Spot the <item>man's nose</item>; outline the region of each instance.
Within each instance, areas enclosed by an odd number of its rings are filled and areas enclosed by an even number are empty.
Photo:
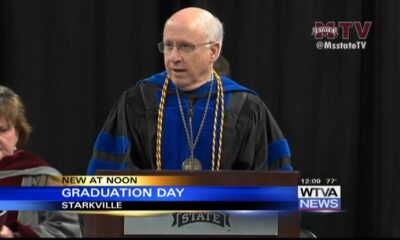
[[[172,50],[171,51],[169,56],[170,60],[174,62],[179,61],[181,60],[181,56],[178,50],[178,47],[177,46],[173,46]]]

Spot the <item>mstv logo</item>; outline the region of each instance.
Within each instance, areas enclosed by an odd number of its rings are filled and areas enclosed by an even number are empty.
[[[192,213],[184,212],[182,213],[174,213],[173,216],[173,220],[172,227],[176,226],[179,227],[189,224],[199,222],[204,222],[217,225],[223,228],[228,227],[230,227],[229,218],[229,214],[220,212],[196,212]]]
[[[311,33],[317,41],[316,44],[316,48],[320,50],[322,49],[331,50],[351,50],[366,49],[367,44],[366,40],[370,32],[371,27],[372,23],[371,21],[362,22],[358,21],[339,21],[337,24],[333,21],[329,21],[325,24],[324,22],[320,21],[315,21],[314,26]],[[353,34],[350,33],[356,33],[357,37]],[[352,41],[349,41],[352,35]],[[337,41],[330,41],[335,39]]]
[[[334,21],[330,21],[325,24],[320,21],[315,21],[315,25],[312,29],[312,34],[317,40],[321,40],[325,37],[330,40],[336,39],[339,35],[339,28],[341,29],[341,33],[342,39],[349,39],[350,35],[350,31],[353,27],[356,34],[357,32],[358,39],[363,40],[367,39],[372,23],[371,21],[364,22],[363,26],[360,21],[356,21],[352,22],[348,21],[342,21],[338,22],[338,28]]]
[[[340,202],[341,195],[341,191],[340,186],[318,186],[320,185],[314,186],[304,185],[298,187],[299,210],[314,211],[337,211],[341,210],[341,200]]]

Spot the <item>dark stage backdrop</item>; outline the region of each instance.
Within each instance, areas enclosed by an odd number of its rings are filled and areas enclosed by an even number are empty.
[[[342,213],[321,214],[303,213],[303,227],[322,237],[333,236],[400,236],[400,188],[395,179],[400,170],[400,99],[399,95],[400,85],[400,1],[311,1],[299,0],[285,1],[249,0],[231,1],[170,1],[166,0],[126,1],[53,1],[1,1],[0,31],[1,35],[1,83],[14,89],[26,103],[28,116],[34,130],[27,149],[39,154],[65,174],[84,174],[95,138],[112,106],[122,92],[138,80],[163,70],[162,55],[157,52],[156,44],[162,40],[163,22],[176,10],[189,6],[200,6],[216,14],[224,24],[226,34],[222,53],[231,63],[234,78],[240,83],[256,90],[269,107],[289,141],[292,150],[294,167],[306,176],[337,178],[342,186]],[[366,48],[362,50],[317,50],[317,40],[310,34],[315,21],[329,22],[352,21],[372,21]],[[350,41],[358,41],[355,29],[350,28]]]

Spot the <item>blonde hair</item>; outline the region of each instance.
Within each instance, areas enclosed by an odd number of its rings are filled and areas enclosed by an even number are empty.
[[[13,125],[18,132],[18,137],[17,148],[23,148],[27,143],[32,129],[26,118],[25,113],[25,108],[23,103],[19,96],[10,89],[4,86],[0,85],[0,118],[3,117],[9,125]]]
[[[202,24],[202,27],[205,32],[206,36],[208,39],[208,41],[212,41],[219,42],[221,45],[221,49],[222,47],[223,37],[224,31],[222,22],[215,16],[210,13],[211,15],[211,17],[205,17],[203,20],[200,24]]]

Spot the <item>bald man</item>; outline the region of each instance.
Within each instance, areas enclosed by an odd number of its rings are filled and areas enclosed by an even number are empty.
[[[212,69],[220,54],[223,42],[223,27],[220,20],[207,11],[199,8],[186,8],[177,12],[166,21],[163,33],[163,41],[157,45],[164,57],[165,71],[140,81],[133,87],[124,92],[109,114],[102,129],[95,142],[93,155],[87,172],[90,176],[98,169],[153,169],[162,170],[166,169],[201,170],[292,170],[289,146],[277,124],[265,105],[255,92],[244,87],[227,77],[222,77]]]

